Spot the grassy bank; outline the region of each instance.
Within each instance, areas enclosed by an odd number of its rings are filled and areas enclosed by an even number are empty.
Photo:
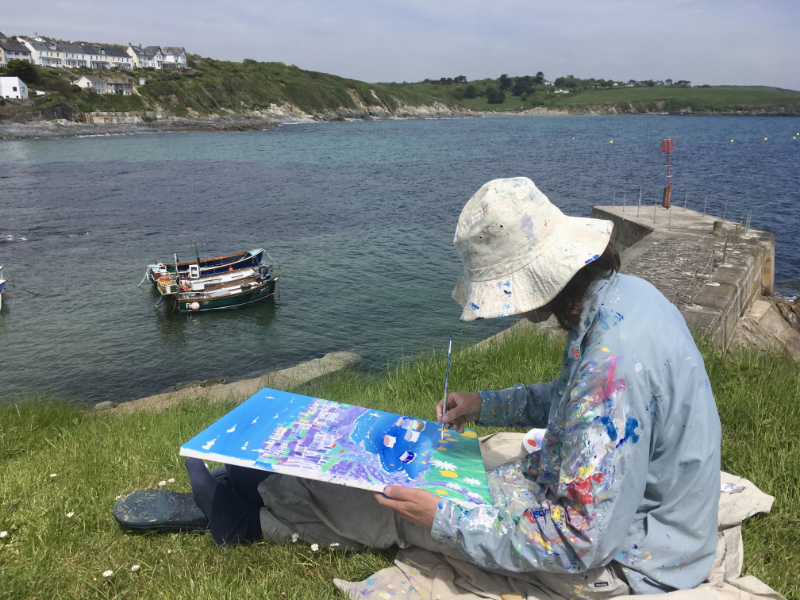
[[[631,105],[638,110],[654,112],[679,112],[688,108],[693,112],[716,112],[761,111],[770,113],[787,112],[800,113],[800,95],[778,91],[715,87],[711,88],[685,88],[661,86],[657,87],[639,87],[602,90],[589,90],[573,95],[564,95],[549,104],[554,107],[572,107],[592,105]]]
[[[140,413],[118,417],[108,412],[86,412],[78,408],[52,406],[45,410],[34,401],[0,407],[0,530],[9,532],[0,542],[0,598],[184,598],[194,600],[229,597],[341,598],[330,582],[333,576],[357,581],[392,563],[391,551],[346,555],[325,550],[315,553],[302,544],[275,546],[264,543],[220,551],[207,534],[129,534],[116,525],[110,513],[116,496],[134,488],[157,487],[158,481],[176,480],[167,487],[177,491],[189,491],[188,480],[177,452],[179,446],[233,407],[190,401],[159,415]],[[800,598],[800,387],[800,368],[793,361],[749,354],[723,355],[707,347],[703,350],[723,425],[723,469],[748,478],[777,500],[770,515],[753,517],[744,523],[745,562],[749,574],[757,576],[789,598]],[[441,391],[444,355],[434,351],[381,377],[365,379],[354,373],[343,373],[310,390],[313,395],[431,419]],[[514,383],[553,379],[559,370],[562,345],[532,331],[507,337],[501,345],[454,354],[450,384],[452,390],[498,389]],[[101,575],[108,568],[115,573],[107,580]]]

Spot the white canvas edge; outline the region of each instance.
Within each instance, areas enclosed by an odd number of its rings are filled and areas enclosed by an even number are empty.
[[[249,468],[255,468],[270,473],[277,473],[315,480],[333,483],[339,485],[383,493],[385,486],[379,484],[370,486],[364,485],[348,485],[340,481],[333,481],[333,477],[309,477],[308,473],[300,469],[296,469],[284,467],[277,468],[273,465],[271,470],[260,468],[256,460],[251,461],[238,459],[232,457],[209,452],[202,452],[181,447],[179,454],[181,456],[190,457]],[[468,509],[474,508],[480,505],[458,499],[451,498],[447,498],[437,495],[437,497],[447,499]]]

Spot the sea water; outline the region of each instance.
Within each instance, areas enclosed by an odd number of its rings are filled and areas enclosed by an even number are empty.
[[[800,217],[800,119],[715,117],[563,117],[512,117],[301,124],[248,133],[172,133],[0,142],[0,263],[14,283],[0,313],[0,400],[27,394],[46,394],[77,401],[125,400],[156,393],[179,382],[255,374],[344,349],[361,354],[365,368],[381,369],[432,347],[442,348],[451,333],[463,342],[480,340],[514,323],[514,318],[461,323],[459,308],[450,295],[462,267],[451,242],[461,207],[484,182],[498,177],[527,176],[567,214],[589,217],[592,205],[624,202],[634,212],[642,189],[642,210],[651,213],[666,182],[666,157],[660,152],[662,138],[672,137],[673,207],[708,211],[737,221],[752,208],[752,226],[776,233],[777,292],[790,297],[800,293],[800,254],[796,241]],[[264,246],[280,267],[280,299],[239,310],[187,315],[167,311],[149,282],[137,287],[149,262],[192,258],[195,239],[206,257]]]

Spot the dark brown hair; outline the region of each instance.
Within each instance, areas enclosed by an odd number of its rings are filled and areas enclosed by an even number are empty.
[[[576,329],[579,325],[583,307],[583,302],[591,285],[597,280],[607,278],[620,269],[620,258],[618,253],[609,242],[602,255],[579,270],[549,304],[560,326],[566,330]]]

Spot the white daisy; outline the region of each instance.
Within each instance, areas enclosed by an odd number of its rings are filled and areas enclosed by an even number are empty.
[[[74,516],[74,512],[68,512],[66,515],[67,518],[72,518]]]
[[[480,485],[481,483],[478,479],[470,477],[464,477],[464,482],[471,485]]]
[[[8,535],[7,531],[0,531],[0,539],[3,538],[4,538]]]
[[[331,548],[336,547],[337,547],[341,544],[333,542],[335,543],[331,543],[330,546]]]
[[[160,487],[166,485],[166,481],[161,481],[158,483],[158,487],[159,485]]]
[[[174,478],[170,478],[166,481],[168,481],[168,483],[174,483],[175,481],[175,479]]]
[[[109,569],[109,570],[104,571],[102,575],[104,576],[102,577],[108,578],[112,576],[113,575],[113,571]]]
[[[298,541],[298,535],[297,533],[293,533],[291,537],[291,539],[293,543]]]
[[[454,464],[444,461],[437,459],[432,459],[431,464],[440,469],[447,470],[455,470],[458,468]]]
[[[319,549],[319,545],[317,544],[312,544],[311,546],[311,550],[314,552],[318,551]]]
[[[138,572],[140,569],[140,565],[136,564],[131,567],[131,571],[134,572]]]
[[[52,473],[51,475],[50,473],[50,478],[54,478],[58,476],[57,475],[56,473]]]

